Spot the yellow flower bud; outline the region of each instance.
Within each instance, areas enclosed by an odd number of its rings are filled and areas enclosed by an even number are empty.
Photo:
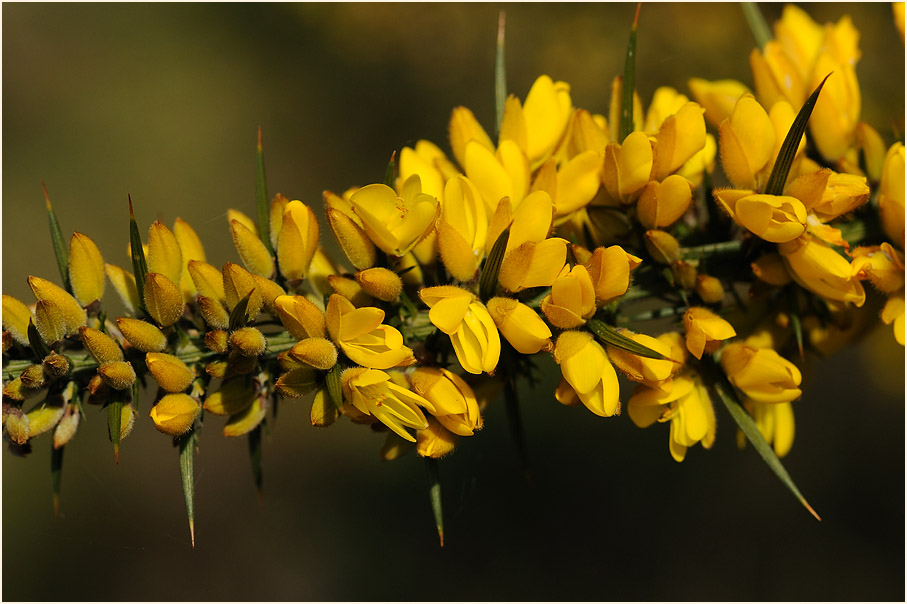
[[[42,365],[32,364],[22,371],[19,378],[21,381],[23,386],[28,389],[39,389],[45,384],[43,368]]]
[[[238,265],[228,262],[222,267],[223,280],[227,309],[232,312],[236,305],[247,296],[249,296],[246,312],[247,320],[254,320],[260,313],[262,306],[262,295],[252,274]]]
[[[686,346],[690,353],[698,359],[701,359],[704,352],[710,354],[714,353],[721,344],[721,341],[729,339],[737,335],[732,325],[711,311],[701,307],[691,307],[684,315],[684,324],[686,332]]]
[[[531,166],[537,167],[550,155],[561,140],[567,127],[573,108],[568,84],[562,81],[554,82],[548,75],[541,75],[534,82],[521,109],[525,120],[527,140],[526,151]]]
[[[277,381],[275,385],[278,392],[283,396],[289,398],[300,398],[305,396],[311,392],[315,387],[317,374],[311,367],[303,367],[291,370],[281,376]]]
[[[155,221],[149,228],[149,239],[147,257],[148,272],[159,273],[175,284],[179,284],[183,265],[181,248],[173,232],[160,222]]]
[[[43,359],[42,364],[45,376],[50,380],[57,379],[66,375],[69,373],[71,366],[66,356],[52,352]]]
[[[542,350],[548,351],[552,348],[551,335],[550,329],[532,308],[511,298],[496,297],[488,301],[487,307],[488,311],[503,337],[521,354],[534,354]]]
[[[644,239],[645,246],[654,261],[660,264],[668,265],[680,259],[680,246],[677,240],[667,232],[659,230],[647,230]]]
[[[581,325],[596,311],[594,288],[587,269],[582,265],[576,265],[572,269],[566,264],[552,286],[551,293],[541,301],[541,310],[552,324],[562,329],[571,329]]]
[[[637,204],[637,213],[640,223],[648,229],[652,229],[669,226],[678,220],[686,211],[691,203],[693,186],[686,178],[678,175],[670,175],[663,182],[651,181],[645,186]]]
[[[136,378],[136,375],[131,363],[124,361],[114,361],[101,364],[98,369],[98,374],[106,385],[115,390],[124,390],[131,387]]]
[[[257,275],[253,275],[256,285],[256,290],[260,293],[263,309],[275,316],[276,314],[275,299],[280,296],[287,294],[278,284],[271,280]]]
[[[163,327],[167,327],[177,322],[183,314],[184,304],[182,293],[172,280],[162,274],[150,272],[145,275],[144,294],[145,305],[150,315]]]
[[[671,347],[663,341],[644,334],[634,333],[621,328],[620,333],[636,342],[645,346],[658,353],[663,355],[666,359],[655,359],[642,357],[612,345],[608,344],[606,349],[609,358],[614,366],[625,374],[629,380],[643,383],[649,386],[656,387],[662,382],[671,377],[678,367],[671,358]]]
[[[80,334],[84,345],[91,355],[101,364],[113,361],[121,361],[124,359],[123,352],[118,343],[112,338],[106,334],[98,330],[83,326],[80,330]]]
[[[249,357],[256,357],[264,352],[266,347],[266,342],[263,334],[257,329],[253,327],[244,327],[231,332],[229,340],[231,348],[237,351],[244,356]]]
[[[866,165],[866,172],[869,180],[875,183],[880,181],[884,160],[887,150],[885,143],[878,131],[868,124],[864,122],[860,122],[857,126],[856,133],[857,143],[864,156]]]
[[[571,131],[567,146],[567,153],[570,158],[587,151],[596,151],[603,156],[606,146],[610,139],[609,129],[604,117],[599,115],[593,116],[588,110],[578,109],[573,114]]]
[[[392,302],[398,299],[403,286],[401,278],[394,272],[388,269],[381,267],[375,267],[360,271],[355,274],[356,281],[366,293],[378,299],[388,302]]]
[[[761,194],[757,194],[744,197],[738,200],[735,205],[736,221],[764,240],[776,243],[783,243],[799,237],[805,231],[807,218],[806,209],[801,201],[793,197]]]
[[[342,296],[335,294],[330,297],[325,314],[326,326],[331,338],[352,361],[362,366],[377,369],[385,369],[413,364],[415,360],[411,349],[404,345],[402,334],[395,328],[382,324],[385,314],[383,310],[373,307],[355,308],[351,302]]]
[[[294,296],[284,295],[275,299],[275,305],[279,318],[286,329],[294,338],[301,340],[311,337],[324,337],[326,329],[324,315],[318,307],[303,296]]]
[[[342,378],[342,387],[344,399],[359,413],[376,418],[401,437],[411,442],[416,440],[406,429],[424,430],[428,424],[424,415],[419,407],[434,408],[428,400],[393,382],[387,373],[375,369],[353,368],[344,372]]]
[[[168,394],[161,398],[152,408],[149,415],[159,431],[172,436],[181,436],[190,430],[194,423],[196,418],[201,410],[201,407],[197,400],[186,394]]]
[[[359,270],[370,268],[376,263],[376,249],[375,245],[355,219],[338,209],[329,207],[326,212],[328,221],[336,240],[352,265]]]
[[[278,240],[277,257],[281,274],[290,282],[301,280],[306,277],[313,257],[318,246],[319,234],[318,223],[313,211],[299,200],[293,200],[288,203],[284,209],[281,229]]]
[[[417,368],[411,376],[413,391],[422,396],[433,405],[433,409],[429,409],[434,418],[445,428],[454,434],[461,436],[470,436],[484,425],[473,390],[461,377],[445,369]]]
[[[191,277],[196,287],[199,294],[217,301],[226,306],[226,296],[222,272],[214,266],[202,261],[194,260],[190,260],[187,266]]]
[[[853,258],[852,269],[860,280],[868,279],[879,290],[889,294],[894,293],[904,288],[905,280],[905,273],[904,256],[888,243],[884,243],[880,246],[868,246],[855,248],[852,253]]]
[[[747,398],[760,403],[780,403],[792,401],[800,397],[801,373],[795,365],[771,349],[763,348],[759,349],[739,343],[732,343],[725,347],[721,355],[720,363],[732,384],[742,391]]]
[[[66,335],[77,333],[79,328],[87,323],[87,314],[77,301],[67,292],[53,283],[39,277],[29,276],[28,282],[37,300],[52,302],[59,311],[63,322],[63,329]]]
[[[827,161],[833,162],[844,156],[853,143],[855,130],[859,120],[861,105],[861,94],[855,71],[854,64],[837,60],[830,49],[826,48],[818,55],[813,69],[812,88],[816,88],[828,74],[827,79],[813,109],[809,123],[812,137],[819,152]]]
[[[591,257],[585,265],[592,281],[596,299],[603,302],[607,302],[625,294],[629,287],[630,279],[630,271],[636,268],[643,260],[626,252],[620,246],[603,247],[595,248]]]
[[[429,320],[443,332],[449,336],[460,365],[469,373],[478,374],[484,372],[493,374],[499,360],[501,348],[498,330],[484,305],[469,291],[451,286],[438,286],[420,289],[419,296],[430,307]]]
[[[650,179],[654,163],[654,157],[652,145],[644,132],[633,132],[626,137],[622,144],[615,142],[609,143],[605,151],[603,174],[603,183],[609,196],[624,203],[631,203]]]
[[[360,307],[374,305],[375,299],[365,291],[357,281],[354,279],[332,275],[328,277],[328,281],[333,292],[347,299],[352,302],[354,306]]]
[[[827,299],[842,302],[852,302],[858,307],[863,305],[866,297],[864,289],[848,261],[825,243],[807,234],[797,239],[779,245],[779,251],[792,278],[802,287]]]
[[[253,274],[268,278],[274,273],[274,261],[263,242],[258,237],[258,236],[238,221],[234,220],[230,222],[233,241],[236,248],[245,267]]]
[[[765,109],[750,95],[744,95],[738,100],[730,117],[721,122],[719,129],[720,146],[723,168],[728,178],[734,186],[740,189],[755,189],[761,182],[761,178],[757,178],[772,158],[776,142],[775,128]]]
[[[55,449],[59,449],[69,442],[77,430],[80,420],[80,414],[76,405],[68,405],[63,416],[57,424],[54,431],[53,440],[53,445]]]
[[[166,353],[150,352],[146,354],[145,361],[147,367],[152,376],[161,388],[168,392],[175,393],[184,392],[191,384],[195,377],[194,372],[178,357]]]
[[[185,221],[178,216],[174,223],[173,232],[181,250],[182,268],[179,285],[186,303],[190,303],[198,291],[188,270],[188,265],[191,260],[202,261],[206,260],[204,249],[200,239],[194,229]]]
[[[706,142],[706,134],[705,121],[703,117],[704,110],[697,103],[687,102],[678,109],[676,113],[667,117],[661,125],[656,135],[653,160],[653,175],[656,180],[664,180],[671,174],[681,168],[691,157],[702,149]]]
[[[557,216],[567,216],[587,206],[597,194],[601,186],[601,178],[603,163],[603,153],[591,150],[582,153],[570,159],[557,170],[556,177],[556,194],[551,195],[555,202],[554,209]]]
[[[438,459],[452,453],[456,445],[458,439],[457,435],[448,430],[432,417],[427,417],[427,422],[428,426],[424,429],[417,431],[416,436],[416,451],[419,456],[429,458]]]
[[[770,107],[782,100],[796,106],[802,105],[808,94],[803,77],[795,64],[783,49],[781,43],[776,40],[770,40],[761,50],[753,49],[750,55],[750,64],[757,93],[765,106]]]
[[[8,412],[4,417],[4,429],[10,441],[18,445],[23,445],[28,441],[29,435],[29,421],[27,415],[23,413],[21,409],[17,407],[11,407]]]
[[[2,327],[10,332],[15,341],[24,346],[28,346],[29,344],[27,333],[29,323],[33,320],[31,312],[26,305],[17,299],[4,293],[2,296]]]
[[[205,372],[213,378],[220,379],[224,379],[229,368],[229,364],[225,361],[219,360],[221,361],[214,361],[205,366]]]
[[[313,427],[327,427],[334,423],[339,417],[339,411],[337,407],[330,398],[326,389],[319,389],[316,393],[312,403],[310,414],[310,420]]]
[[[166,336],[155,326],[142,320],[130,318],[117,318],[116,321],[118,328],[128,342],[137,349],[143,352],[158,352],[162,351],[166,348],[167,342]]]
[[[105,271],[107,276],[117,293],[126,308],[127,312],[134,315],[140,307],[140,299],[135,279],[133,274],[118,266],[105,263]]]
[[[229,314],[222,304],[216,300],[203,295],[199,294],[197,298],[197,304],[200,312],[203,318],[209,327],[217,329],[227,329],[229,326]]]
[[[399,158],[399,178],[398,183],[403,183],[413,174],[418,174],[422,182],[424,193],[442,200],[444,185],[452,166],[441,149],[429,141],[419,139],[414,148],[404,147],[401,151]],[[451,171],[456,175],[457,171],[455,168]]]
[[[209,330],[205,335],[205,343],[209,350],[218,353],[226,352],[229,338],[228,333],[222,329],[217,329],[213,330]]]
[[[256,399],[252,404],[242,412],[230,418],[224,428],[223,433],[225,437],[238,437],[247,434],[256,428],[262,421],[265,417],[267,409],[263,407],[261,399]]]
[[[224,382],[218,391],[208,394],[204,401],[203,408],[216,415],[234,415],[248,408],[256,398],[256,393],[251,381],[244,377],[240,376]]]
[[[586,332],[574,331],[565,331],[559,337],[555,345],[554,354],[555,361],[560,365],[564,379],[580,400],[589,410],[600,416],[606,417],[618,414],[620,410],[619,387],[616,373],[604,349],[594,340],[592,335]],[[568,400],[566,388],[560,388],[562,400]]]
[[[24,385],[20,377],[3,384],[2,397],[17,401],[23,401],[33,395],[36,391],[35,389],[29,388]]]
[[[279,235],[282,227],[283,213],[290,200],[278,192],[273,199],[269,211],[269,235],[272,248],[274,250],[278,249]]]
[[[449,135],[451,147],[455,157],[460,166],[466,166],[466,145],[471,141],[475,141],[490,152],[494,153],[494,145],[471,111],[463,106],[453,109],[449,126]]]
[[[721,281],[714,277],[700,273],[696,278],[696,292],[705,303],[710,304],[720,303],[724,298],[725,292]]]
[[[71,287],[75,298],[83,306],[87,306],[96,300],[102,300],[105,284],[105,275],[104,262],[98,247],[88,236],[75,232],[70,240],[69,249],[69,264],[68,269]]]
[[[879,212],[883,227],[888,238],[903,248],[905,241],[905,148],[903,143],[896,143],[889,148],[884,160],[878,196]]]
[[[310,337],[299,342],[290,349],[289,356],[297,361],[321,370],[327,370],[332,368],[337,362],[338,355],[337,350],[333,343],[325,338],[317,337]]]
[[[35,312],[35,325],[42,339],[46,344],[51,345],[55,342],[61,340],[67,335],[66,322],[58,306],[50,300],[39,300],[36,305]]]

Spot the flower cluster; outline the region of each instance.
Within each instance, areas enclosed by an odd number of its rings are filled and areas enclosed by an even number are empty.
[[[106,406],[115,449],[137,424],[139,384],[151,378],[158,388],[148,414],[157,430],[176,439],[183,460],[189,460],[207,414],[224,416],[223,435],[254,439],[278,399],[309,400],[312,425],[324,428],[344,418],[387,434],[380,456],[392,460],[412,448],[429,460],[445,456],[483,427],[482,412],[501,390],[516,399],[515,380],[532,374],[536,360],[553,359],[563,376],[552,398],[605,418],[621,414],[621,376],[634,387],[625,399],[628,416],[639,427],[668,422],[668,451],[678,463],[697,442],[708,450],[716,438],[715,400],[741,412],[733,416],[750,441],[782,458],[793,446],[795,401],[801,396],[803,349],[825,354],[859,334],[858,317],[877,311],[863,283],[868,281],[886,298],[880,316],[904,345],[904,145],[896,142],[888,150],[877,130],[859,120],[858,35],[848,17],[822,27],[797,7],[787,6],[772,38],[750,56],[756,95],[740,82],[690,80],[691,98],[673,88],[658,88],[644,113],[639,97],[622,89],[627,75],[615,78],[607,117],[575,106],[569,84],[540,75],[524,98],[506,97],[495,141],[465,106],[453,110],[449,125],[450,156],[427,139],[401,149],[384,182],[323,194],[326,223],[346,262],[328,257],[314,206],[260,190],[258,220],[232,209],[226,215],[240,263],[210,264],[196,232],[184,220],[150,225],[145,244],[131,218],[131,270],[108,263],[89,236],[74,232],[66,249],[48,201],[64,287],[32,275],[33,305],[3,295],[3,430],[11,446],[24,453],[34,437],[53,430],[53,446],[59,450],[75,436],[85,404]],[[102,303],[108,281],[126,309],[123,316],[107,317]],[[41,399],[26,413],[26,401]]]

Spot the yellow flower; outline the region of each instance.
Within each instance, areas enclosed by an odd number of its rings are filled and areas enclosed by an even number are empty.
[[[71,287],[74,296],[81,306],[87,306],[96,300],[102,300],[105,283],[105,276],[104,261],[96,244],[88,236],[75,232],[70,240],[69,249],[69,265],[68,269]]]
[[[469,291],[454,286],[437,286],[420,289],[419,296],[430,309],[429,319],[436,327],[449,336],[460,365],[468,372],[474,374],[493,373],[497,365],[501,350],[500,337],[496,326],[484,305]]]
[[[411,442],[417,441],[406,429],[423,430],[429,426],[419,406],[430,410],[435,409],[431,402],[405,388],[395,384],[387,373],[374,369],[355,368],[345,371],[342,377],[342,388],[345,401],[362,414],[376,418],[401,437]]]
[[[806,229],[807,212],[803,204],[798,198],[782,195],[753,194],[745,196],[737,201],[734,210],[734,219],[740,224],[764,240],[776,243],[786,242],[796,238],[803,234]]]
[[[698,359],[701,359],[704,352],[710,354],[716,351],[723,341],[736,336],[736,332],[731,324],[711,311],[701,307],[691,307],[684,315],[684,322],[686,333],[686,346],[690,353]]]
[[[531,175],[529,162],[524,152],[514,140],[503,140],[496,150],[489,149],[475,139],[466,144],[464,170],[466,175],[479,191],[487,206],[488,214],[493,213],[502,198],[509,198],[514,207],[517,208],[529,191]]]
[[[573,157],[561,164],[556,173],[555,191],[548,191],[554,201],[554,207],[555,215],[559,218],[566,217],[588,205],[600,190],[603,165],[603,153],[596,150],[587,150]],[[538,176],[532,188],[536,190],[539,186]]]
[[[562,329],[571,329],[581,325],[594,314],[596,309],[594,288],[587,269],[582,265],[577,265],[572,268],[566,264],[552,286],[551,293],[541,300],[541,310],[552,324]]]
[[[717,127],[722,121],[730,116],[738,100],[742,95],[750,93],[749,89],[739,81],[729,79],[725,80],[709,81],[699,78],[691,78],[688,83],[691,93],[696,100],[704,109],[704,116],[712,125]]]
[[[633,132],[625,138],[621,144],[614,142],[609,143],[605,151],[603,174],[603,183],[608,194],[612,199],[625,203],[631,203],[635,200],[637,195],[650,180],[654,163],[654,154],[651,142],[646,134],[642,132]]]
[[[268,278],[274,273],[274,261],[264,244],[254,232],[250,230],[237,220],[233,220],[230,224],[234,244],[245,267],[253,274]]]
[[[277,249],[277,259],[281,274],[291,283],[304,279],[308,275],[309,268],[318,246],[319,236],[319,230],[318,223],[313,211],[299,200],[291,200],[284,208]]]
[[[280,320],[289,333],[299,341],[310,337],[324,337],[326,329],[324,315],[320,309],[313,303],[303,296],[293,295],[295,296],[286,295],[275,298],[275,306]]]
[[[421,180],[415,173],[403,184],[400,196],[391,188],[382,184],[374,184],[361,188],[351,196],[350,201],[366,232],[372,241],[385,253],[399,257],[404,255],[432,230],[440,209],[437,199],[422,192]]]
[[[904,288],[905,280],[905,273],[904,256],[888,243],[884,243],[880,246],[873,246],[859,247],[853,250],[852,255],[854,260],[851,266],[857,278],[862,280],[867,279],[879,290],[886,293],[892,293]]]
[[[616,373],[604,349],[593,338],[589,333],[577,331],[565,331],[559,337],[555,346],[554,355],[555,361],[560,365],[563,376],[562,384],[556,393],[557,399],[563,403],[569,397],[576,396],[592,412],[605,418],[620,413],[619,386]]]
[[[807,96],[806,84],[800,71],[777,40],[770,40],[761,50],[753,49],[750,55],[750,64],[757,93],[764,106],[770,107],[779,101],[784,100],[795,106],[801,106]]]
[[[790,450],[793,443],[795,428],[793,410],[791,402],[784,402],[776,404],[763,404],[750,400],[743,400],[744,408],[748,411],[767,443],[773,445],[773,449],[779,458],[785,456]],[[745,437],[742,432],[738,430],[738,445],[742,448],[745,443]]]
[[[401,151],[399,158],[399,178],[398,183],[404,183],[412,174],[418,174],[421,180],[423,192],[442,201],[445,181],[459,173],[440,148],[426,140],[418,140],[414,148],[404,147]]]
[[[896,143],[889,148],[884,160],[878,196],[879,212],[884,230],[890,240],[899,244],[903,249],[905,242],[905,148],[903,143]]]
[[[700,442],[705,449],[710,449],[715,439],[716,422],[713,408],[707,391],[698,375],[688,371],[677,375],[667,389],[652,388],[641,385],[635,390],[628,403],[628,413],[632,421],[640,428],[648,427],[657,421],[662,422],[670,421],[669,442],[669,451],[676,462],[683,462],[687,448]]]
[[[660,181],[665,179],[680,168],[706,145],[706,129],[703,115],[704,111],[698,103],[686,102],[675,113],[668,115],[660,125],[655,138],[653,165],[653,177]]]
[[[462,106],[454,109],[452,113],[449,128],[450,143],[455,157],[460,166],[466,167],[466,149],[468,144],[473,141],[493,153],[494,145],[471,111],[467,108]]]
[[[353,362],[372,369],[387,369],[393,367],[410,365],[415,362],[412,350],[404,345],[402,334],[395,328],[382,324],[385,314],[383,310],[373,307],[356,308],[350,301],[339,295],[335,294],[330,297],[325,315],[327,329],[332,339]]]
[[[889,325],[893,325],[894,335],[898,343],[903,346],[905,345],[905,298],[902,290],[899,294],[890,295],[881,313],[881,318],[884,324]]]
[[[188,271],[188,265],[190,261],[195,260],[205,262],[206,258],[203,246],[200,239],[194,229],[185,221],[178,217],[174,221],[173,233],[179,245],[182,259],[182,273],[179,284],[180,288],[183,293],[185,302],[190,303],[197,292],[191,275]]]
[[[661,182],[651,181],[647,183],[637,203],[637,214],[640,222],[646,229],[654,229],[669,226],[678,220],[687,210],[692,200],[693,184],[684,177],[675,174],[669,176]]]
[[[731,343],[726,346],[721,354],[720,363],[730,382],[748,398],[758,403],[781,403],[793,401],[801,396],[801,373],[797,367],[772,349],[766,348],[757,348],[739,343]]]
[[[736,103],[730,117],[721,122],[719,129],[720,145],[723,168],[730,182],[736,187],[742,189],[755,189],[758,185],[757,177],[772,159],[776,141],[775,128],[765,109],[750,95],[744,95]]]
[[[515,292],[532,287],[552,285],[566,262],[566,240],[559,238],[546,239],[552,223],[553,207],[550,196],[545,191],[536,191],[528,196],[514,212],[507,245],[499,274],[499,282],[508,291]],[[505,201],[499,211],[499,215],[506,214],[509,205]],[[489,227],[488,243],[492,243],[491,235],[496,235],[495,229]]]
[[[802,287],[827,299],[842,302],[852,302],[859,307],[865,302],[865,292],[850,263],[829,246],[811,235],[807,234],[792,241],[779,245],[779,251],[792,278]]]
[[[854,142],[854,136],[861,109],[861,93],[853,64],[839,62],[828,49],[819,54],[815,64],[811,86],[815,89],[828,74],[827,79],[813,109],[809,124],[811,133],[816,146],[823,158],[832,162],[842,158]]]
[[[98,330],[87,327],[82,327],[79,331],[84,346],[95,359],[100,364],[113,361],[120,361],[124,360],[123,352],[118,343],[108,335]]]
[[[445,369],[440,369],[420,367],[415,370],[411,376],[413,390],[433,404],[432,415],[449,431],[460,436],[472,436],[475,430],[481,429],[483,422],[473,390],[461,377]]]
[[[532,167],[538,167],[554,150],[563,136],[572,112],[572,104],[569,85],[564,82],[553,82],[548,75],[540,75],[533,84],[522,107],[522,114],[525,120],[526,136],[526,154]]]
[[[615,245],[608,247],[599,247],[594,250],[590,259],[585,265],[592,281],[596,299],[602,302],[607,302],[625,294],[629,287],[630,279],[630,271],[634,269],[641,263],[641,259],[626,252],[619,246]]]
[[[441,458],[451,453],[454,449],[458,440],[458,436],[447,429],[434,417],[428,415],[427,420],[427,428],[417,431],[416,436],[416,449],[418,456],[436,459]]]
[[[642,357],[612,345],[608,344],[606,350],[613,365],[627,376],[632,381],[641,382],[653,387],[658,387],[671,377],[677,368],[677,364],[671,358],[672,350],[668,343],[644,334],[634,333],[621,328],[620,333],[632,340],[649,348],[654,351],[663,355],[665,359],[655,359]]]
[[[464,176],[455,176],[446,182],[438,227],[438,247],[445,266],[452,276],[460,281],[468,281],[472,279],[484,255],[488,226],[485,203],[476,187]]]
[[[197,400],[186,394],[168,394],[161,398],[152,408],[149,414],[158,430],[172,436],[181,436],[190,430],[202,407]]]
[[[780,255],[776,253],[770,253],[762,256],[751,264],[754,275],[761,280],[773,286],[784,286],[792,280]]]
[[[511,298],[497,297],[488,301],[487,309],[499,330],[506,340],[521,354],[534,354],[542,350],[550,350],[552,346],[550,329],[532,308]]]

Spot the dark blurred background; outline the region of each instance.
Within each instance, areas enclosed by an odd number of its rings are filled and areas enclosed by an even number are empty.
[[[546,381],[535,391],[521,391],[534,484],[523,482],[501,403],[488,410],[485,429],[442,463],[447,544],[438,548],[421,461],[412,455],[390,464],[377,460],[383,437],[346,421],[322,431],[309,426],[307,403],[284,402],[264,446],[264,506],[257,501],[244,440],[224,440],[216,418],[206,430],[197,464],[197,548],[190,549],[175,451],[146,417],[150,400],[142,399],[139,422],[114,465],[104,414],[90,408],[76,439],[66,448],[61,519],[52,519],[49,436],[40,437],[27,460],[3,452],[3,597],[10,600],[900,600],[904,599],[904,353],[886,328],[867,333],[864,343],[814,367],[804,398],[795,405],[798,436],[785,465],[824,521],[813,521],[751,450],[737,451],[732,420],[719,408],[719,439],[710,453],[694,447],[681,465],[669,458],[665,424],[639,431],[625,416],[609,419],[557,405],[552,396],[556,372],[546,359]],[[493,120],[493,59],[498,10],[507,9],[507,75],[510,89],[522,98],[541,72],[571,83],[574,105],[606,114],[611,80],[621,69],[634,4],[482,4],[3,4],[3,291],[30,302],[27,274],[57,279],[40,185],[45,181],[65,233],[81,231],[95,239],[108,262],[127,266],[127,193],[132,195],[140,225],[181,216],[196,228],[214,265],[237,260],[224,213],[229,206],[254,214],[256,127],[263,128],[269,188],[320,208],[321,191],[379,182],[391,152],[424,137],[446,148],[447,119],[454,105],[467,105],[490,131]],[[640,19],[637,81],[645,105],[658,85],[686,88],[688,77],[735,78],[752,85],[747,56],[754,43],[737,4],[645,4]],[[858,72],[863,92],[863,116],[891,143],[904,116],[904,47],[895,30],[890,4],[808,4],[819,23],[851,14],[862,35]],[[770,22],[780,15],[781,4],[762,7]]]

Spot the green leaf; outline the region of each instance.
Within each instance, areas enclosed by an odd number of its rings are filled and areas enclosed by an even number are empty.
[[[392,154],[388,164],[385,171],[384,180],[384,184],[390,188],[395,189],[396,169],[396,162],[395,158],[396,154],[396,150]]]
[[[263,485],[262,456],[262,443],[261,424],[248,433],[248,440],[250,460],[252,469],[253,477],[260,501],[262,499]]]
[[[245,297],[238,302],[230,314],[229,321],[229,330],[232,331],[239,329],[246,326],[247,318],[247,309],[250,297],[255,291],[254,287]]]
[[[801,108],[785,138],[777,157],[764,192],[771,195],[782,195],[793,162],[800,142],[805,132],[812,112],[821,90],[831,73],[829,73],[810,96]]]
[[[741,2],[741,7],[751,32],[752,33],[758,49],[762,50],[765,46],[773,37],[770,29],[756,3],[752,2]]]
[[[638,3],[628,42],[625,64],[625,68],[621,86],[621,104],[619,138],[618,142],[622,142],[634,129],[633,103],[635,86],[635,64],[637,40],[637,27],[641,3]]]
[[[41,185],[44,194],[50,229],[51,238],[59,270],[64,288],[67,292],[72,293],[69,277],[68,262],[68,249],[59,223],[54,211],[44,182],[42,181]]]
[[[188,433],[177,438],[179,449],[179,461],[181,480],[187,514],[192,546],[194,548],[195,541],[194,528],[194,466],[195,444],[196,440],[194,426]]]
[[[338,410],[342,410],[343,403],[342,388],[341,381],[343,370],[342,366],[338,362],[326,375],[326,384],[329,396]]]
[[[261,240],[270,254],[274,254],[270,239],[270,215],[266,182],[264,158],[263,151],[261,131],[261,127],[259,126],[257,143],[256,204],[259,232],[259,236]]]
[[[439,460],[426,457],[425,460],[429,486],[429,495],[436,527],[438,532],[440,545],[442,548],[444,543],[443,522],[443,516],[441,494],[441,488],[439,472]]]
[[[501,9],[499,16],[495,60],[495,92],[496,124],[496,134],[499,136],[503,120],[507,94],[505,59],[505,11]]]
[[[817,520],[821,521],[821,519],[800,492],[771,447],[765,440],[752,418],[739,402],[731,386],[723,375],[718,376],[719,371],[716,367],[713,372],[714,380],[712,384],[714,390],[738,426],[769,467],[798,500]]]
[[[128,195],[130,222],[130,244],[134,276],[139,296],[139,304],[142,311],[147,313],[143,296],[145,278],[148,271],[141,238],[134,214],[131,196]]]
[[[500,268],[506,249],[511,229],[507,228],[499,235],[486,259],[480,275],[479,286],[480,298],[484,303],[494,296],[497,285]]]
[[[666,359],[663,355],[623,335],[610,326],[598,319],[592,318],[586,324],[596,337],[602,342],[616,347],[641,357],[662,360]]]
[[[109,438],[113,444],[116,462],[118,465],[119,450],[121,431],[122,410],[124,403],[118,390],[113,392],[113,400],[107,405],[108,415],[108,424]]]
[[[53,501],[54,517],[59,519],[62,469],[64,446],[57,448],[53,446],[53,441],[51,441],[51,465],[52,483]]]

